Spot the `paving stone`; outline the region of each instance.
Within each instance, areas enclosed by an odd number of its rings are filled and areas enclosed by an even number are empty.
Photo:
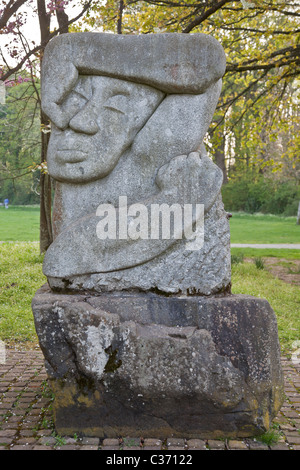
[[[98,446],[96,445],[92,446],[94,445],[82,445],[80,446],[79,446],[78,450],[88,450],[86,451],[94,450],[98,450]]]
[[[149,438],[145,438],[143,442],[144,447],[155,447],[153,448],[161,447],[162,445],[162,441],[158,439]]]
[[[287,441],[291,444],[295,444],[300,445],[300,435],[298,433],[294,433],[292,434],[288,434],[286,435]]]
[[[31,437],[33,435],[33,431],[31,430],[23,430],[23,428],[20,432],[20,437],[24,438],[27,437]]]
[[[56,443],[56,439],[54,437],[48,436],[43,436],[45,437],[41,437],[38,442],[39,443],[43,445],[49,445],[49,446],[57,444]]]
[[[13,438],[11,437],[1,437],[0,440],[0,446],[2,445],[11,444],[13,442]]]
[[[230,440],[228,444],[229,449],[232,450],[248,450],[248,446],[247,445],[244,441],[234,440]]]
[[[17,440],[17,444],[19,445],[23,445],[34,444],[36,443],[36,439],[33,437],[22,437],[24,438],[20,438]]]
[[[283,431],[294,431],[295,429],[295,427],[288,423],[286,424],[280,424],[280,429]]]
[[[65,436],[63,437],[64,441],[64,445],[76,445],[78,444],[78,440],[76,438],[72,437]]]
[[[127,450],[129,451],[136,450],[142,450],[142,447],[138,446],[125,446],[121,449],[125,451]]]
[[[185,443],[185,441],[184,439],[176,438],[169,438],[167,439],[167,443],[168,449],[171,445],[173,447],[184,447]]]
[[[213,450],[223,450],[225,449],[225,445],[224,441],[216,440],[208,440],[208,447]]]
[[[52,450],[51,447],[47,446],[39,445],[37,445],[33,447],[32,450],[48,450],[46,451]]]
[[[66,445],[56,447],[57,441],[52,435],[53,429],[47,427],[43,428],[42,419],[47,417],[48,423],[52,423],[52,414],[50,410],[41,414],[42,407],[47,407],[52,401],[43,397],[39,402],[35,403],[30,412],[26,413],[27,407],[41,395],[42,387],[42,381],[45,380],[45,375],[39,373],[35,378],[34,384],[35,390],[30,388],[28,382],[25,378],[29,377],[26,368],[32,368],[33,359],[22,362],[22,366],[15,364],[27,355],[31,358],[38,357],[40,353],[32,353],[27,351],[16,354],[7,369],[1,368],[0,373],[11,367],[10,371],[0,377],[0,390],[5,389],[4,394],[0,398],[1,405],[6,404],[0,412],[0,450],[68,450],[73,447],[77,450],[96,450],[100,449],[116,451],[120,449],[119,439],[104,439],[100,446],[100,439],[92,437],[85,437],[79,443],[71,436],[65,438]],[[284,436],[282,441],[270,447],[252,439],[247,439],[250,449],[267,450],[300,450],[300,435],[298,431],[300,427],[300,417],[294,403],[300,403],[300,393],[296,390],[297,395],[291,394],[292,402],[287,402],[274,422],[278,424]],[[187,441],[187,449],[184,445],[185,440],[168,438],[169,450],[174,447],[178,450],[206,450],[206,444],[204,439],[191,439]],[[144,438],[143,443],[143,450],[156,451],[162,448],[162,440],[153,438]],[[141,439],[137,438],[124,437],[124,441],[129,440],[131,445],[126,446],[128,450],[141,450],[139,444]],[[210,449],[214,450],[216,445],[218,449],[225,450],[225,445],[223,441],[209,439]],[[290,380],[299,382],[300,370],[288,369],[290,374]],[[235,450],[245,441],[229,440],[228,449]],[[22,374],[19,383],[28,383],[25,390],[15,386],[12,381]],[[17,400],[21,393],[19,403],[25,406],[18,409],[8,405]],[[20,429],[19,440],[15,441],[16,433]],[[291,413],[293,417],[285,415]],[[42,365],[41,371],[45,370]],[[36,433],[37,439],[33,438]],[[37,366],[34,370],[38,370]]]
[[[102,445],[105,446],[119,446],[119,439],[107,438],[105,440],[104,438]]]
[[[8,430],[2,431],[4,430],[0,431],[0,441],[1,439],[1,438],[6,437],[10,437],[15,435],[17,431],[12,429],[11,430],[7,429]]]
[[[170,446],[169,445],[168,450],[177,450],[175,451],[182,450],[186,450],[186,447],[174,446]]]
[[[83,437],[81,441],[82,444],[85,445],[95,446],[99,446],[100,440],[99,438],[87,437]]]
[[[289,446],[285,443],[279,443],[271,446],[271,450],[279,450],[277,451],[286,450],[290,450]]]
[[[78,446],[74,445],[61,445],[63,446],[59,446],[55,449],[60,450],[77,450],[78,448]]]
[[[120,450],[119,444],[118,446],[106,446],[102,448],[103,451],[110,450]]]
[[[291,410],[290,411],[284,412],[285,416],[289,418],[299,418],[299,413],[295,412],[297,411]]]
[[[205,441],[200,439],[191,439],[187,441],[188,448],[191,449],[201,449],[205,450],[207,449]]]
[[[251,450],[269,450],[269,448],[266,444],[256,441],[250,440],[248,441],[250,449]]]
[[[45,429],[41,430],[37,432],[37,436],[42,437],[46,436],[50,436],[52,434],[53,430],[49,429]]]

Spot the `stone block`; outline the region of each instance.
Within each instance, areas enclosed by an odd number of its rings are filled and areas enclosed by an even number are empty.
[[[66,295],[53,292],[45,286],[37,292],[32,304],[37,334],[45,357],[45,363],[50,383],[55,395],[54,418],[57,432],[62,435],[80,434],[104,438],[115,438],[133,435],[145,438],[166,439],[170,437],[192,439],[201,436],[211,439],[245,437],[265,432],[281,406],[283,398],[283,386],[276,318],[272,309],[266,300],[249,296],[235,295],[209,297],[189,296],[163,296],[152,293],[120,293],[95,296],[80,294]]]

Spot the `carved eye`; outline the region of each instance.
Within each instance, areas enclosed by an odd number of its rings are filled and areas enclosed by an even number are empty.
[[[123,114],[126,114],[128,109],[128,101],[127,96],[122,94],[118,94],[113,96],[106,101],[104,105],[105,108],[111,109],[115,111],[117,111]]]
[[[62,102],[61,108],[64,114],[68,120],[69,121],[85,106],[88,100],[85,96],[75,90],[72,90],[67,97],[63,103]]]

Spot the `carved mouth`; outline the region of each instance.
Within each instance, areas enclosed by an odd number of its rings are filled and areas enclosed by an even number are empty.
[[[77,150],[71,149],[64,149],[60,150],[57,150],[57,160],[63,163],[78,163],[82,162],[86,159],[87,153],[83,151],[76,149]]]

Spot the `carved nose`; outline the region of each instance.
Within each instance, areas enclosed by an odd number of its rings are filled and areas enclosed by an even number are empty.
[[[88,113],[78,113],[77,115],[73,117],[69,123],[69,127],[73,130],[77,132],[93,135],[97,133],[99,129],[99,127],[96,121],[93,117],[94,116],[89,116]]]

